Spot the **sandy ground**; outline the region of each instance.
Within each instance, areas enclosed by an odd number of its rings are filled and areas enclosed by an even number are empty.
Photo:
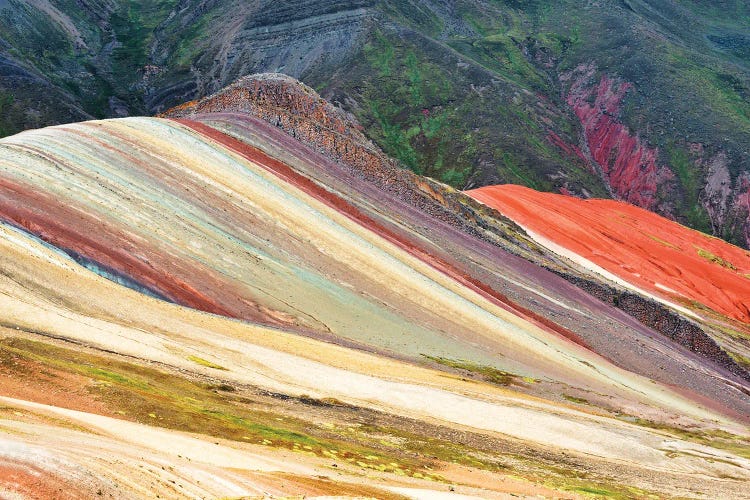
[[[478,394],[475,386],[455,381],[451,391],[441,387],[446,383],[434,372],[410,368],[404,364],[344,349],[321,349],[317,360],[308,359],[289,352],[305,352],[294,344],[311,342],[287,335],[287,352],[258,344],[253,340],[265,329],[230,322],[148,299],[144,302],[141,295],[115,286],[85,271],[79,271],[78,278],[88,278],[111,291],[104,295],[111,299],[116,292],[122,292],[118,305],[123,307],[129,299],[137,302],[143,310],[157,313],[161,307],[169,311],[160,322],[161,332],[131,327],[53,307],[44,298],[9,285],[0,296],[0,304],[6,311],[5,319],[32,331],[54,331],[68,338],[142,359],[154,360],[172,366],[219,376],[229,381],[254,385],[285,393],[330,397],[410,416],[439,418],[444,421],[580,451],[601,457],[630,460],[664,469],[679,470],[683,459],[668,459],[662,451],[663,440],[647,431],[622,424],[598,421],[592,416],[523,399],[511,394]],[[662,404],[671,403],[704,419],[712,416],[663,389],[647,387],[656,401],[657,389]],[[226,369],[220,370],[200,366],[189,360],[190,356],[200,356]],[[330,365],[338,357],[337,352],[346,352],[350,362],[348,370]],[[196,327],[209,321],[225,331]],[[170,329],[170,323],[180,316],[179,328]],[[90,286],[82,284],[73,288],[82,291]],[[413,380],[409,374],[420,373],[419,379]],[[42,272],[48,280],[52,268]],[[381,376],[372,376],[375,365]],[[367,370],[357,370],[363,362]]]
[[[295,172],[311,179],[363,213],[378,220],[375,225],[385,226],[425,255],[436,256],[459,274],[477,280],[486,290],[501,291],[501,302],[512,312],[545,328],[551,324],[557,327],[550,330],[587,347],[625,369],[657,381],[681,388],[682,393],[694,393],[703,402],[709,401],[716,410],[748,423],[750,404],[745,395],[733,387],[742,381],[717,365],[713,366],[700,356],[649,329],[618,309],[601,302],[562,278],[504,250],[454,229],[439,219],[413,206],[408,195],[391,185],[385,188],[357,169],[334,163],[275,128],[241,113],[212,113],[193,117],[198,121],[222,131],[241,142],[237,149],[242,152],[244,145],[253,145],[293,168]],[[501,365],[502,369],[527,374],[528,367]],[[510,358],[498,356],[486,363],[494,367],[499,362],[507,364]],[[471,360],[474,354],[464,346],[460,357]],[[436,345],[434,340],[418,343],[421,349]],[[735,340],[724,335],[721,345],[736,344]],[[486,346],[487,351],[505,353],[494,346]],[[472,342],[486,342],[486,338],[472,336]],[[411,346],[407,344],[399,353],[409,354]],[[564,375],[557,373],[550,376],[558,380]],[[454,325],[447,328],[461,335]],[[374,225],[360,221],[368,228]],[[740,346],[735,352],[745,352]],[[541,373],[532,376],[549,376]]]
[[[105,497],[126,498],[138,497],[191,498],[286,496],[292,494],[304,494],[308,498],[318,498],[317,492],[369,496],[386,498],[389,491],[407,498],[439,498],[460,500],[466,498],[506,498],[503,489],[518,495],[551,495],[553,491],[518,480],[506,479],[501,490],[499,477],[484,490],[476,487],[448,486],[414,479],[379,476],[364,477],[344,464],[333,470],[328,461],[297,453],[177,432],[88,413],[4,397],[0,397],[3,406],[15,410],[13,418],[0,419],[0,471],[6,470],[0,481],[0,491],[15,492],[22,498],[43,498],[63,491],[67,498],[75,497],[86,498],[91,491]],[[55,418],[59,425],[26,422],[28,414]]]

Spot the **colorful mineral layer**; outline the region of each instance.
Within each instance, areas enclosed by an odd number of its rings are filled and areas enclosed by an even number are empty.
[[[563,248],[575,256],[595,264],[630,284],[688,307],[698,304],[746,324],[750,322],[750,252],[681,225],[628,203],[599,199],[582,200],[574,197],[539,192],[521,186],[503,185],[482,188],[468,192],[471,196],[495,208],[534,234]]]
[[[242,79],[213,96],[178,107],[162,116],[90,121],[23,132],[0,140],[0,495],[15,498],[322,498],[447,499],[527,497],[576,498],[591,494],[626,497],[673,496],[744,497],[750,480],[748,376],[740,355],[748,350],[741,330],[727,346],[693,310],[693,300],[739,324],[747,324],[747,254],[624,204],[588,202],[504,186],[465,194],[405,170],[366,139],[354,119],[290,77],[269,73]],[[611,299],[630,283],[628,300],[665,318],[664,324],[649,324]],[[601,275],[575,261],[574,254],[609,269],[614,277]],[[690,335],[691,343],[669,337],[669,324]],[[610,261],[595,260],[606,248]]]

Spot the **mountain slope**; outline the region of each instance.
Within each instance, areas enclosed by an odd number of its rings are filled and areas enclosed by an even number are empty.
[[[283,471],[291,484],[307,476],[332,474],[330,459],[346,474],[344,481],[360,482],[346,463],[353,462],[367,470],[385,470],[386,484],[430,488],[429,482],[393,480],[404,475],[445,474],[449,481],[464,482],[439,463],[411,459],[394,450],[368,444],[368,429],[353,442],[347,435],[352,404],[373,405],[385,413],[405,414],[413,419],[432,418],[489,433],[500,432],[511,440],[522,439],[528,449],[546,456],[549,445],[626,461],[637,460],[640,465],[619,466],[617,483],[646,485],[643,463],[659,473],[656,482],[664,488],[685,487],[724,494],[741,492],[741,484],[724,479],[701,484],[680,477],[698,469],[704,474],[736,473],[746,463],[729,453],[674,439],[633,425],[567,409],[490,386],[288,334],[205,315],[145,297],[100,278],[58,254],[12,230],[3,229],[3,246],[13,265],[4,267],[3,291],[5,359],[14,360],[14,367],[4,366],[4,374],[12,373],[15,386],[4,382],[4,391],[17,392],[24,368],[38,367],[53,374],[76,374],[85,381],[73,386],[80,395],[73,401],[58,400],[52,409],[5,397],[4,427],[24,432],[3,435],[3,459],[22,470],[33,465],[50,477],[73,482],[81,470],[96,474],[96,480],[76,483],[83,495],[118,488],[121,496],[161,494],[176,498],[193,494],[250,494],[259,487],[278,487],[278,480],[259,473]],[[253,387],[308,402],[295,413],[273,401],[260,412],[233,398],[223,403],[202,384],[179,382],[187,374],[197,374],[260,401],[268,398]],[[114,351],[126,357],[112,359],[80,354],[46,344],[52,336],[107,352]],[[220,447],[197,434],[189,436],[92,415],[103,411],[144,424],[210,434],[241,442],[221,441]],[[48,391],[33,392],[39,381],[26,381],[26,398],[50,398]],[[688,456],[695,453],[720,458],[736,465],[711,464]],[[397,439],[402,429],[375,430],[376,439]],[[280,454],[274,450],[303,451],[329,460]],[[137,367],[136,360],[155,361],[158,370]],[[154,481],[143,484],[140,466],[147,466]],[[38,454],[55,457],[53,462],[32,460]],[[418,423],[410,423],[410,434],[424,432]],[[49,287],[57,285],[58,296],[51,304]],[[330,491],[346,492],[344,484],[328,486]],[[663,449],[689,454],[669,458]],[[392,418],[379,416],[377,422],[395,425]],[[125,464],[112,467],[107,461],[125,459]],[[603,465],[593,465],[603,475],[611,474]],[[59,408],[86,409],[85,415]],[[316,405],[327,411],[317,417]],[[492,491],[474,490],[484,497]],[[527,466],[516,470],[534,473]],[[175,368],[180,376],[167,375]],[[25,450],[20,457],[11,450]],[[168,483],[177,480],[180,489]],[[22,340],[29,334],[34,342]]]
[[[606,276],[612,280],[678,309],[686,309],[690,319],[713,325],[707,329],[735,359],[748,366],[748,349],[750,314],[750,297],[747,292],[750,278],[750,254],[746,251],[625,203],[608,200],[581,200],[566,196],[540,193],[520,186],[487,186],[467,193],[495,208],[521,225],[541,244],[555,251],[569,256],[594,273]],[[649,315],[644,311],[639,315],[645,319]]]
[[[546,328],[514,316],[504,303],[450,273],[439,260],[430,262],[425,254],[390,235],[365,218],[352,219],[343,200],[333,206],[301,186],[288,173],[275,171],[273,160],[230,140],[234,154],[213,146],[203,146],[188,129],[157,120],[133,119],[124,121],[94,123],[30,132],[2,142],[5,151],[2,213],[10,221],[74,255],[94,269],[111,270],[169,300],[216,314],[348,340],[409,357],[459,358],[530,377],[564,378],[570,386],[589,376],[585,364],[571,363],[565,376],[554,366],[580,349]],[[197,202],[187,204],[183,197],[196,192]],[[245,161],[237,165],[235,155],[254,163],[251,171]],[[28,189],[27,184],[50,187],[50,191]],[[198,126],[201,140],[208,132]],[[133,171],[125,165],[144,166]],[[71,182],[54,183],[69,176]],[[288,185],[278,183],[279,175]]]
[[[681,303],[700,302],[718,312],[744,323],[750,322],[750,297],[746,293],[750,278],[750,252],[692,230],[625,203],[607,200],[583,200],[551,194],[547,196],[519,186],[506,185],[486,187],[468,192],[474,197],[494,207],[528,229],[566,248],[624,279],[653,293],[665,293]],[[555,225],[548,224],[551,219],[557,221]]]
[[[449,3],[428,0],[288,1],[176,0],[70,2],[62,0],[8,1],[0,8],[3,65],[0,74],[4,132],[87,118],[163,112],[170,106],[213,93],[244,74],[277,70],[300,78],[357,115],[368,136],[407,167],[462,188],[510,182],[538,189],[625,200],[745,247],[750,243],[748,192],[748,90],[750,86],[747,24],[749,13],[745,2],[664,1],[534,2],[467,0]]]
[[[209,98],[174,109],[168,118],[131,118],[86,122],[30,131],[0,140],[0,311],[0,387],[3,399],[0,457],[19,480],[1,483],[14,491],[39,476],[50,489],[73,482],[83,498],[99,491],[116,496],[215,496],[281,493],[429,497],[500,497],[505,493],[571,497],[594,490],[614,495],[703,495],[742,497],[747,479],[747,382],[720,359],[683,347],[547,269],[593,279],[563,258],[539,246],[511,221],[447,186],[401,169],[367,140],[351,117],[322,100],[314,91],[283,75],[260,75],[240,81]]]

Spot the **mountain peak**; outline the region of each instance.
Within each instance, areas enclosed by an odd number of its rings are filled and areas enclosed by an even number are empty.
[[[260,73],[244,76],[212,95],[174,107],[162,114],[163,117],[184,118],[207,113],[227,113],[240,112],[262,119],[279,127],[295,136],[300,136],[308,140],[314,140],[314,132],[322,128],[354,140],[361,146],[374,150],[376,149],[364,135],[361,127],[354,116],[324,99],[313,89],[293,77],[280,73]],[[314,130],[308,130],[311,126]]]

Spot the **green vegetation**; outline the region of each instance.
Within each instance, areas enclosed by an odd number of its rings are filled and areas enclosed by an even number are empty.
[[[151,425],[284,449],[326,458],[335,463],[349,463],[359,468],[444,482],[439,463],[453,463],[516,476],[557,489],[585,493],[608,491],[614,498],[643,497],[649,493],[620,483],[614,478],[588,477],[588,472],[582,469],[560,467],[554,458],[543,458],[526,444],[515,444],[469,433],[430,425],[349,406],[338,401],[276,395],[250,389],[241,390],[220,382],[191,379],[151,367],[18,337],[0,338],[0,369],[18,379],[37,384],[43,379],[55,381],[64,373],[86,377],[91,381],[85,386],[91,398],[104,405],[107,410],[124,418]],[[442,360],[452,367],[476,372],[501,384],[514,383],[518,376],[459,362]],[[321,417],[329,421],[320,424]]]
[[[139,71],[148,61],[148,47],[153,37],[154,30],[169,13],[177,3],[177,0],[130,0],[122,3],[121,8],[113,13],[111,20],[113,30],[122,44],[114,50],[113,57],[119,69],[124,73],[128,71]]]
[[[488,366],[478,364],[462,360],[456,360],[440,357],[429,356],[422,354],[424,358],[442,365],[457,369],[466,371],[479,376],[485,381],[499,386],[520,385],[524,383],[533,383],[537,380],[527,377],[523,377]]]
[[[274,412],[268,403],[236,395],[227,384],[208,384],[191,380],[152,368],[18,338],[7,338],[0,341],[0,366],[13,369],[24,366],[19,359],[40,364],[43,370],[72,373],[88,377],[94,382],[87,387],[92,397],[102,402],[113,412],[142,423],[229,439],[288,449],[293,451],[339,459],[367,468],[392,472],[397,469],[404,475],[429,474],[422,464],[404,457],[385,456],[381,451],[351,444],[296,417]],[[314,402],[326,406],[325,402]]]
[[[412,1],[394,0],[384,0],[380,6],[383,11],[392,17],[402,22],[416,30],[421,31],[433,36],[438,35],[444,27],[443,21],[433,12],[429,9],[427,9],[417,3]]]
[[[370,44],[366,45],[364,49],[365,54],[373,66],[378,70],[381,77],[390,77],[394,56],[394,46],[379,32],[375,32],[376,45]]]
[[[410,139],[415,129],[404,131],[402,127],[392,121],[388,116],[393,114],[394,110],[386,105],[378,106],[371,104],[371,112],[373,116],[380,125],[380,134],[381,144],[386,151],[392,156],[400,161],[412,170],[418,173],[423,173],[419,161],[420,156],[411,144]]]
[[[661,154],[657,163],[674,169],[675,181],[664,181],[657,195],[660,205],[671,208],[678,220],[702,231],[712,231],[732,242],[744,244],[740,216],[730,214],[723,228],[713,227],[700,201],[706,163],[721,152],[726,156],[733,187],[740,172],[750,169],[746,146],[750,141],[750,38],[745,31],[750,14],[746,2],[729,1],[719,4],[696,0],[664,3],[635,0],[596,2],[517,0],[456,1],[451,10],[412,0],[376,2],[369,13],[375,20],[338,57],[322,58],[312,67],[298,67],[301,56],[269,44],[269,52],[245,49],[269,34],[261,28],[248,45],[242,42],[267,20],[249,3],[239,10],[220,0],[188,14],[175,10],[177,0],[121,1],[111,10],[94,11],[75,0],[60,0],[54,4],[71,19],[85,46],[65,26],[24,2],[13,2],[0,13],[0,37],[8,43],[3,55],[19,63],[20,80],[0,91],[0,135],[52,123],[110,114],[111,97],[124,101],[134,115],[190,97],[195,89],[211,89],[229,83],[243,72],[294,68],[306,83],[341,102],[357,115],[368,136],[408,168],[459,188],[510,182],[550,191],[565,189],[597,197],[608,197],[606,186],[574,150],[581,145],[581,125],[565,100],[577,68],[594,67],[591,85],[604,75],[632,85],[617,119]],[[232,23],[245,27],[237,38],[225,28]],[[108,51],[112,33],[119,42]],[[142,80],[147,66],[151,79]]]
[[[615,495],[611,490],[600,489],[589,487],[576,487],[571,489],[573,491],[598,496],[602,496],[611,497]]]
[[[375,141],[389,154],[417,173],[430,176],[457,188],[464,188],[470,178],[475,176],[478,166],[484,162],[484,172],[479,178],[500,176],[496,181],[526,184],[541,189],[555,189],[544,172],[557,170],[568,161],[548,140],[546,128],[527,112],[535,99],[531,93],[519,94],[512,103],[502,96],[503,90],[490,80],[489,74],[481,74],[440,45],[427,45],[382,29],[375,32],[363,49],[363,55],[349,71],[352,80],[365,80],[352,91],[360,94],[363,106],[356,110],[358,117]],[[522,37],[518,31],[510,32],[499,24],[493,24],[481,29],[485,36],[476,40],[460,38],[450,39],[448,44],[475,63],[487,68],[496,77],[502,77],[502,88],[511,82],[529,89],[548,89],[547,79],[526,59],[516,37]],[[587,185],[602,197],[605,191],[592,174],[577,164],[572,168],[565,167],[573,184]],[[575,126],[564,124],[562,134],[577,134]],[[562,38],[549,36],[558,44]]]
[[[549,91],[549,85],[540,73],[524,55],[521,50],[521,41],[526,35],[516,32],[507,32],[505,33],[495,33],[474,42],[473,46],[477,49],[474,53],[481,62],[520,86],[542,91]]]
[[[536,189],[540,189],[539,184],[525,174],[525,169],[518,164],[511,153],[506,151],[501,154],[502,165],[504,166],[506,171],[516,183],[528,186]]]
[[[711,233],[711,224],[707,213],[699,201],[699,197],[703,184],[700,171],[695,166],[684,149],[671,144],[667,148],[669,159],[669,164],[671,168],[676,175],[685,193],[684,200],[684,211],[689,226],[707,233]]]
[[[374,137],[386,152],[417,173],[426,173],[457,187],[461,187],[469,171],[468,167],[444,167],[446,151],[450,142],[450,130],[451,114],[442,107],[450,97],[452,88],[438,66],[425,60],[424,56],[418,55],[414,47],[408,49],[402,45],[397,47],[384,33],[377,32],[371,43],[365,46],[364,53],[368,64],[382,81],[382,86],[373,87],[366,97],[367,111],[366,120],[376,126]],[[393,75],[404,75],[401,79]]]
[[[146,112],[141,92],[133,86],[143,74],[143,67],[149,62],[149,48],[155,28],[163,21],[176,4],[177,0],[126,1],[112,4],[116,9],[110,12],[105,6],[92,14],[88,6],[69,0],[61,0],[54,5],[63,13],[62,22],[53,15],[28,3],[20,2],[0,11],[0,37],[8,42],[7,55],[20,62],[18,70],[11,70],[11,81],[18,71],[29,72],[8,88],[16,100],[19,110],[0,119],[0,134],[6,135],[24,128],[34,128],[56,123],[105,116],[109,113],[110,97],[116,97],[125,102],[135,114]],[[112,34],[118,41],[111,52],[103,50],[103,45],[109,42]],[[103,23],[111,27],[112,31],[101,32]]]
[[[750,357],[745,356],[738,353],[733,352],[729,350],[726,350],[727,353],[733,360],[746,369],[750,369]]]
[[[750,458],[750,439],[732,434],[722,430],[717,429],[709,430],[695,430],[678,427],[630,415],[622,414],[618,414],[617,418],[648,428],[660,430],[671,434],[681,439],[694,442],[715,448],[726,450],[736,455],[746,458]]]
[[[738,126],[747,131],[750,124],[750,105],[746,100],[748,89],[748,75],[743,73],[734,65],[728,64],[719,57],[711,57],[711,53],[699,53],[688,48],[674,45],[663,46],[664,54],[660,63],[678,73],[683,77],[682,81],[672,83],[676,88],[685,89],[688,85],[695,86],[696,94],[685,96],[685,100],[677,103],[681,107],[685,104],[697,106],[697,109],[688,110],[686,117],[691,121],[697,120],[696,112],[705,113],[704,120],[720,116],[725,120],[729,119],[733,126]],[[712,136],[714,131],[705,130],[704,132]],[[727,124],[722,124],[724,130]]]
[[[631,486],[622,485],[615,482],[609,482],[587,477],[586,472],[577,477],[567,477],[564,475],[557,477],[552,477],[542,478],[542,484],[551,488],[574,492],[586,497],[603,497],[614,500],[649,499],[665,498],[664,495],[659,495],[654,492]]]
[[[382,445],[388,448],[400,448],[421,456],[428,456],[443,461],[524,478],[529,481],[539,483],[553,489],[593,494],[594,491],[606,491],[609,497],[619,499],[656,497],[652,492],[599,478],[588,477],[588,473],[580,471],[573,471],[523,455],[517,451],[502,450],[502,444],[487,442],[478,447],[470,446],[452,432],[450,439],[440,435],[418,434],[407,429],[380,425],[368,424],[349,429],[349,434],[372,446]]]
[[[714,326],[722,332],[728,335],[734,339],[746,340],[750,341],[750,335],[741,331],[744,325],[738,322],[736,328],[729,327],[729,326],[720,322],[715,322]],[[720,318],[726,322],[727,318]]]
[[[681,248],[656,236],[646,232],[643,232],[643,234],[653,241],[655,241],[661,245],[666,247],[669,248],[677,250],[681,250]]]
[[[736,267],[730,262],[714,254],[707,250],[697,247],[695,247],[699,256],[722,267],[732,270],[736,270]]]
[[[563,398],[574,403],[581,404],[589,405],[591,404],[587,399],[573,396],[565,394],[563,394]]]
[[[215,369],[222,370],[227,370],[225,367],[221,366],[199,357],[191,355],[186,358],[193,362],[203,366]]]
[[[137,109],[143,106],[140,102],[141,96],[131,86],[143,72],[144,68],[149,62],[149,48],[154,36],[154,30],[169,13],[177,3],[177,0],[150,0],[144,1],[128,0],[112,15],[110,21],[114,32],[121,45],[112,52],[112,87],[117,86],[117,96],[129,103]]]
[[[16,125],[12,120],[7,120],[11,115],[14,98],[11,93],[0,92],[0,137],[10,135],[17,132]]]

